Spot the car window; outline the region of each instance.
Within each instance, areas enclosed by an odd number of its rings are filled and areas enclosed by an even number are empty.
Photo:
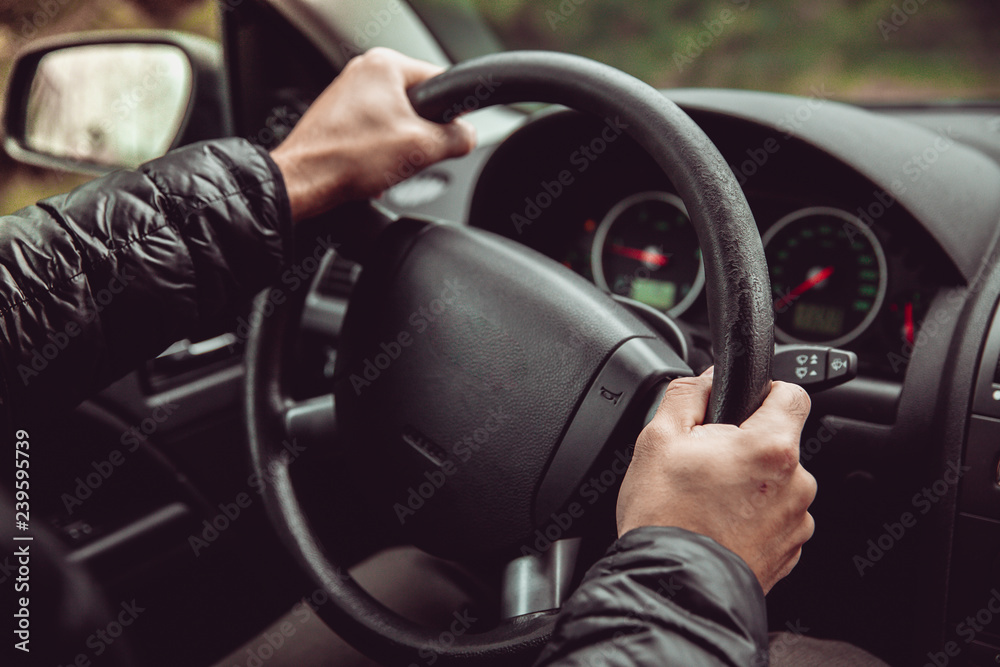
[[[889,103],[952,99],[1000,99],[1000,3],[990,0],[931,2],[924,0],[842,0],[834,3],[811,0],[715,0],[504,0],[413,0],[414,7],[426,14],[456,9],[475,10],[507,48],[551,49],[584,55],[614,65],[658,87],[717,87],[761,90],[812,96],[819,94],[851,101]],[[440,34],[441,41],[461,43],[461,34]]]

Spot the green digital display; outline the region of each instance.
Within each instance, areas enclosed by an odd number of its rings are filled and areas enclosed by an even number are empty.
[[[677,291],[677,283],[643,278],[634,278],[631,284],[630,298],[663,311],[673,308],[676,303]]]
[[[799,303],[795,306],[793,320],[793,332],[804,332],[834,337],[840,336],[843,332],[845,310],[839,307],[809,303]]]

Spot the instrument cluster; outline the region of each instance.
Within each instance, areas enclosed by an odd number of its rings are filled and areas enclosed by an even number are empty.
[[[788,144],[758,175],[740,180],[760,231],[771,285],[777,343],[811,344],[849,349],[857,353],[863,375],[901,380],[920,333],[920,325],[941,288],[957,283],[955,270],[923,228],[899,207],[884,206],[870,183],[852,169],[815,150]],[[662,172],[638,146],[623,138],[579,174],[543,207],[537,206],[539,187],[572,165],[571,156],[592,129],[582,117],[563,114],[534,121],[495,152],[480,179],[480,183],[501,182],[503,188],[480,188],[473,199],[472,223],[519,241],[566,265],[604,290],[639,301],[672,317],[698,338],[709,339],[704,267],[697,237],[686,206]],[[706,122],[703,126],[731,164],[738,161],[747,146],[766,141],[733,124],[711,129]],[[523,216],[533,203],[538,208],[530,221]]]

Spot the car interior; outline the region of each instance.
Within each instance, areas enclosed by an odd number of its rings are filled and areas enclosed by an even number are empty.
[[[478,128],[479,145],[470,155],[423,169],[419,155],[391,175],[380,199],[341,208],[296,230],[296,262],[227,329],[178,343],[73,410],[31,426],[34,521],[52,533],[59,567],[79,572],[104,601],[96,619],[136,600],[143,610],[104,659],[144,665],[358,664],[356,650],[381,664],[531,664],[561,603],[615,538],[614,499],[633,443],[670,378],[720,368],[803,384],[813,405],[801,441],[801,463],[817,478],[816,531],[797,568],[766,597],[770,630],[850,642],[895,665],[993,665],[1000,655],[1000,506],[1000,103],[850,104],[819,87],[804,95],[698,87],[657,91],[671,106],[660,116],[642,115],[653,89],[561,53],[504,51],[478,16],[427,1],[222,0],[222,43],[175,32],[81,33],[33,44],[17,61],[7,95],[5,148],[16,160],[97,174],[133,165],[192,142],[233,135],[273,149],[352,56],[379,44],[456,69],[410,96],[421,115],[439,121],[463,115]],[[54,127],[73,122],[39,101],[39,80],[71,49],[117,48],[180,60],[179,89],[159,94],[136,137],[166,132],[148,147],[128,137],[81,156]],[[352,644],[340,660],[289,635],[265,655],[254,652],[296,609],[312,629]],[[760,399],[736,380],[712,408],[731,421]],[[101,665],[94,643],[68,643],[61,665],[82,651]],[[435,612],[407,609],[406,595],[432,601]],[[773,318],[773,338],[746,331]],[[763,289],[754,310],[739,295]],[[87,622],[82,637],[107,621]]]

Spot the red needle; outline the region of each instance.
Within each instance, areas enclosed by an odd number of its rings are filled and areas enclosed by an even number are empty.
[[[826,280],[834,273],[834,266],[828,266],[817,272],[799,285],[786,295],[775,302],[775,310],[781,310],[804,293],[817,286]]]
[[[615,244],[610,245],[611,251],[619,255],[659,267],[665,266],[669,261],[669,257],[663,254]]]
[[[907,342],[912,345],[914,342],[914,331],[913,308],[912,302],[906,302],[904,309],[904,331]]]

